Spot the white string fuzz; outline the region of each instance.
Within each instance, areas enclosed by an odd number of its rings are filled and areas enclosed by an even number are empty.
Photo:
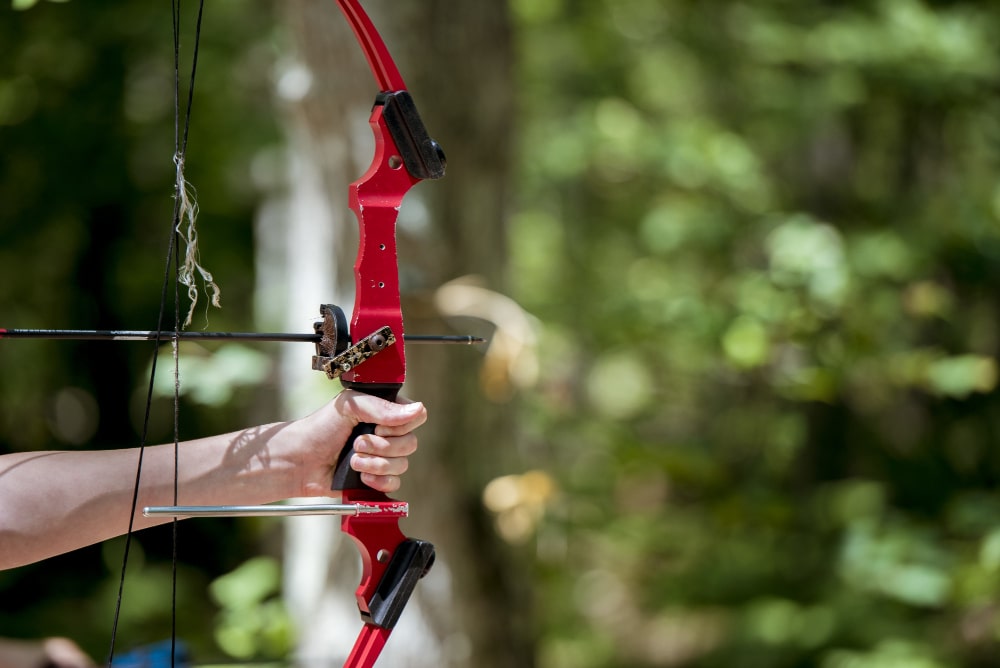
[[[198,247],[198,236],[195,224],[198,213],[198,203],[189,191],[193,189],[184,177],[184,157],[175,153],[174,160],[176,171],[175,194],[178,210],[176,231],[184,241],[185,251],[184,261],[178,272],[178,281],[187,287],[187,292],[191,303],[183,326],[187,327],[191,323],[198,298],[197,274],[201,276],[206,294],[212,306],[221,308],[221,290],[214,281],[212,274],[200,263],[200,255]],[[206,305],[206,322],[208,307]]]

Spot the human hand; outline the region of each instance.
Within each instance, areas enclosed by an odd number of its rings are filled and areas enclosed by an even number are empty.
[[[71,639],[59,637],[50,637],[39,640],[16,640],[0,639],[0,668],[94,668],[95,664],[87,654]]]
[[[400,398],[397,404],[374,396],[346,389],[333,400],[311,415],[297,422],[297,431],[303,432],[299,450],[301,479],[299,487],[303,496],[330,496],[332,474],[340,453],[355,426],[360,423],[376,424],[375,433],[359,436],[354,443],[355,452],[351,459],[351,467],[361,474],[362,482],[376,490],[388,493],[396,491],[400,486],[400,477],[408,468],[408,456],[416,451],[418,444],[414,430],[426,421],[427,413],[423,404]]]
[[[96,665],[87,654],[73,641],[67,638],[59,637],[50,637],[40,641],[46,666],[50,668],[91,668]]]

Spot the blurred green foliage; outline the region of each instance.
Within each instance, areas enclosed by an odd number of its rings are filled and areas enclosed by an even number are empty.
[[[1000,267],[1000,7],[990,2],[843,2],[632,0],[515,0],[521,108],[520,206],[511,231],[515,296],[542,321],[542,380],[526,403],[526,457],[557,474],[561,495],[538,532],[541,665],[550,668],[697,666],[867,668],[994,665],[1000,645],[1000,544],[997,369]]]
[[[220,606],[221,612],[215,631],[215,638],[219,645],[229,656],[246,660],[258,659],[262,657],[281,658],[288,656],[294,647],[294,633],[291,627],[291,621],[280,599],[281,583],[281,566],[277,559],[266,557],[253,557],[233,571],[215,580],[210,588],[213,597]]]

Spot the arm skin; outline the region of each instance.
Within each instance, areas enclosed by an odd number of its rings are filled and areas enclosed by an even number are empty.
[[[298,496],[329,496],[333,467],[353,427],[360,422],[377,423],[376,434],[358,438],[351,464],[367,485],[384,492],[394,492],[418,443],[412,431],[427,419],[422,403],[391,403],[369,395],[345,391],[312,415],[295,421],[270,424],[179,444],[179,505],[237,505],[267,503]],[[0,570],[23,565],[123,534],[127,531],[139,449],[16,453],[0,456]],[[145,518],[140,511],[145,506],[173,504],[174,446],[170,444],[145,448],[135,521],[136,529],[169,522],[171,518]]]

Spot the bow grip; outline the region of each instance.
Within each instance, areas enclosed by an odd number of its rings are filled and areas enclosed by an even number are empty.
[[[350,460],[355,451],[354,444],[359,436],[374,433],[376,425],[369,423],[359,423],[352,431],[339,455],[334,472],[331,490],[336,491],[371,489],[361,481],[360,474],[350,466]],[[356,383],[343,381],[344,388],[353,390],[378,397],[395,403],[401,384],[384,384]]]

